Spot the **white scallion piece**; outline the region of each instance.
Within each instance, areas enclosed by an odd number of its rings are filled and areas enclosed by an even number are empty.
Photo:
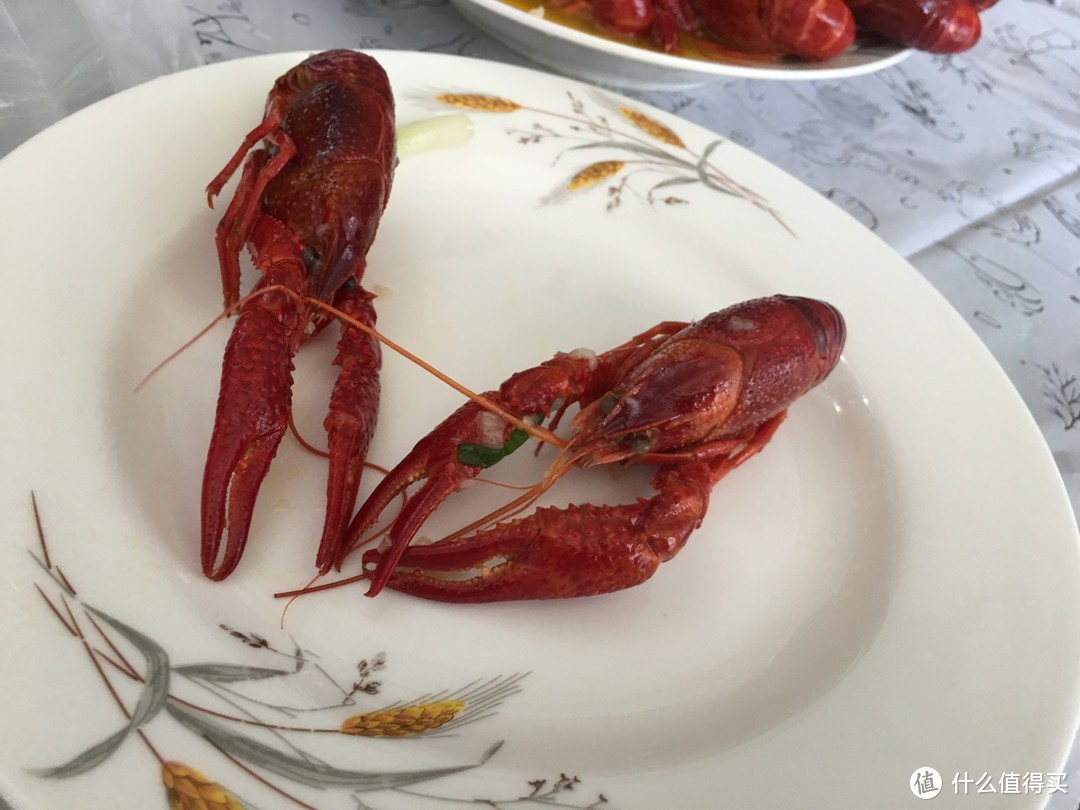
[[[421,120],[400,126],[397,131],[397,153],[401,159],[426,151],[457,146],[470,140],[474,133],[474,123],[470,117],[460,112]]]

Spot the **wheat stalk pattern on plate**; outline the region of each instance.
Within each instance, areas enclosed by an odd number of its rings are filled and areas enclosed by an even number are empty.
[[[446,90],[416,96],[421,103],[438,108],[447,106],[479,114],[534,116],[531,126],[507,128],[506,132],[523,146],[557,142],[556,163],[575,161],[577,165],[540,199],[543,205],[561,204],[591,189],[606,188],[606,211],[618,210],[627,196],[634,196],[649,205],[680,206],[692,201],[677,190],[697,186],[745,201],[762,211],[790,232],[776,208],[768,200],[713,163],[714,153],[728,142],[718,138],[696,151],[673,129],[652,116],[598,90],[591,90],[587,101],[568,89],[566,110],[554,110],[522,104],[514,99],[488,93]]]
[[[281,649],[262,635],[219,624],[215,629],[265,656],[272,666],[222,662],[175,664],[164,646],[128,623],[88,604],[50,552],[36,496],[30,496],[38,546],[29,550],[45,579],[34,587],[59,624],[85,651],[91,668],[105,688],[102,698],[114,702],[119,712],[116,730],[59,764],[30,769],[40,779],[74,779],[96,768],[115,766],[109,759],[133,738],[142,743],[163,787],[161,807],[173,810],[261,810],[248,795],[256,782],[291,807],[324,810],[333,806],[361,810],[380,810],[379,795],[397,794],[410,799],[411,806],[460,804],[500,809],[540,804],[583,810],[618,810],[602,793],[585,800],[579,777],[562,773],[557,778],[524,780],[520,794],[464,797],[453,793],[453,776],[480,768],[494,757],[507,741],[499,740],[459,757],[456,764],[390,770],[354,768],[335,764],[314,750],[313,739],[329,740],[338,761],[365,763],[371,752],[362,747],[403,739],[453,737],[455,745],[471,745],[460,729],[493,716],[505,701],[521,691],[526,672],[482,678],[454,689],[441,689],[400,701],[378,703],[388,659],[382,651],[359,661],[352,686],[342,686],[319,664],[318,657],[294,642],[291,649]],[[162,715],[210,745],[212,762],[187,763],[155,741],[147,725]],[[314,675],[339,696],[327,705],[293,705],[267,696],[266,686],[285,685],[302,674]],[[329,797],[313,804],[304,787]],[[118,794],[109,801],[127,802]],[[283,688],[285,695],[300,694]]]

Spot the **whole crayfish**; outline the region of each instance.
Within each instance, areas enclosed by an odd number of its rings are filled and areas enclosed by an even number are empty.
[[[390,193],[396,162],[394,100],[385,71],[370,55],[338,49],[314,55],[280,77],[268,94],[264,117],[206,189],[211,203],[247,156],[235,193],[217,228],[216,238],[226,308],[239,306],[239,314],[225,352],[216,418],[204,473],[202,496],[202,569],[210,579],[223,579],[235,569],[245,546],[257,493],[288,425],[294,353],[326,324],[329,316],[307,299],[328,302],[361,324],[374,325],[373,297],[360,286],[366,259]],[[341,368],[325,422],[330,458],[326,517],[317,563],[325,569],[338,554],[337,544],[352,512],[378,405],[381,356],[377,342],[360,328],[344,324],[335,361]],[[239,254],[246,245],[263,278],[241,302]]]
[[[639,584],[679,551],[706,514],[710,492],[721,478],[764,448],[796,399],[826,378],[838,361],[847,335],[843,317],[830,304],[808,298],[777,296],[734,305],[693,323],[665,322],[602,354],[582,350],[566,353],[510,377],[501,387],[463,405],[422,440],[378,485],[353,519],[335,562],[339,566],[389,504],[414,483],[424,480],[393,521],[380,548],[363,552],[364,578],[370,579],[370,597],[385,587],[436,600],[470,602],[571,597],[611,592]],[[617,463],[659,465],[651,482],[657,494],[628,505],[548,508],[468,534],[477,524],[431,545],[410,545],[424,523],[444,499],[522,442],[526,430],[562,447],[547,475],[533,490],[487,518],[504,518],[526,507],[570,469]],[[551,417],[553,429],[570,405],[580,405],[569,441],[528,426],[530,420]]]

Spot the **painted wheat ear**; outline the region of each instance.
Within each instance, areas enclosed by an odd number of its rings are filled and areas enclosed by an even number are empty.
[[[611,160],[593,163],[576,173],[566,184],[566,190],[571,192],[594,185],[618,173],[625,165],[624,161]]]
[[[592,163],[582,169],[540,199],[543,205],[564,203],[574,192],[596,185],[618,173],[626,165],[624,161],[611,160]]]
[[[382,710],[355,715],[343,721],[340,728],[341,733],[369,737],[406,737],[429,732],[451,722],[467,705],[462,700],[448,699],[439,701]]]
[[[637,128],[662,142],[678,148],[685,148],[684,142],[673,130],[641,112],[627,107],[620,107],[619,112]]]
[[[509,113],[521,109],[521,105],[511,100],[489,95],[466,93],[443,93],[435,96],[435,100],[441,103],[460,108],[478,111],[498,113]]]
[[[207,779],[202,773],[179,762],[167,761],[162,764],[162,780],[165,786],[167,799],[171,810],[244,810],[243,805],[218,784]]]

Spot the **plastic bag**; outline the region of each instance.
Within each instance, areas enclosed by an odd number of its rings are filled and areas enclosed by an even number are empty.
[[[202,64],[181,0],[0,0],[0,156],[56,121],[89,104],[154,77]]]

